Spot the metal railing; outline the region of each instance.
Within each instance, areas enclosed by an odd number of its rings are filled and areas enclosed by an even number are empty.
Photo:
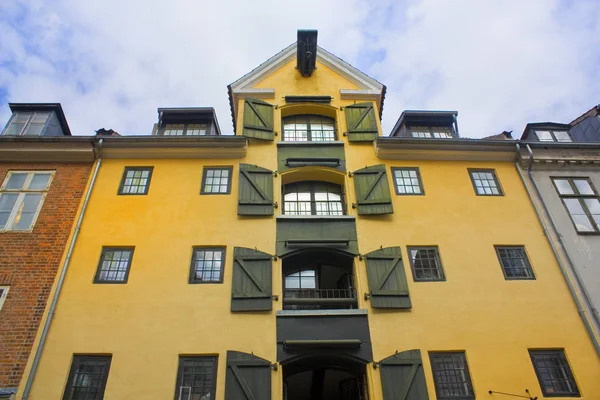
[[[351,288],[347,288],[345,289],[284,289],[284,308],[287,306],[341,306],[339,308],[349,308],[357,305],[357,297],[355,289]]]

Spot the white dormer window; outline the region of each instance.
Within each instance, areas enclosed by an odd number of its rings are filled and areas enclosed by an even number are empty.
[[[210,135],[210,124],[203,123],[205,124],[166,124],[163,133],[164,136],[199,136]]]
[[[442,126],[415,126],[409,128],[413,138],[428,138],[449,139],[453,137],[451,128],[446,127]]]
[[[15,112],[10,122],[4,131],[2,135],[11,136],[19,136],[23,135],[40,136],[42,133],[51,114],[51,112],[45,111],[39,112]]]
[[[573,142],[567,130],[560,131],[542,130],[536,130],[535,133],[539,141],[546,142]]]

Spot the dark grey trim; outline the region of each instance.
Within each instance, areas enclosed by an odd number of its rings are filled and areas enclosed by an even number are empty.
[[[150,185],[153,172],[153,166],[149,167],[125,167],[118,191],[118,195],[147,195],[149,190]],[[123,193],[123,189],[126,178],[127,172],[132,171],[149,171],[149,175],[147,181],[144,192],[142,193]]]
[[[525,246],[521,245],[494,245],[495,251],[504,276],[505,280],[536,280],[536,277],[530,262],[528,255],[526,251]],[[531,274],[531,277],[511,277],[507,276],[503,261],[499,250],[503,249],[521,249],[523,253],[527,266],[527,268]]]
[[[445,273],[444,271],[438,246],[434,245],[435,246],[407,246],[407,251],[412,273],[414,282],[435,282],[446,281]],[[415,272],[414,261],[411,255],[411,250],[434,250],[436,254],[436,258],[439,266],[440,278],[438,279],[418,279]]]
[[[393,185],[395,189],[396,195],[405,196],[424,196],[425,194],[424,187],[419,167],[391,167],[391,174]],[[416,171],[419,184],[422,193],[400,193],[397,185],[394,172],[398,170],[399,171]]]
[[[504,192],[497,175],[495,169],[481,169],[467,168],[475,194],[478,196],[491,197],[495,197],[504,196]],[[491,173],[498,188],[499,194],[480,194],[477,192],[477,188],[473,177],[473,173],[477,173],[478,172]]]
[[[232,181],[233,177],[233,166],[203,166],[203,173],[201,182],[200,195],[227,195],[231,194]],[[206,175],[208,170],[229,170],[229,176],[227,186],[227,192],[206,192],[204,188],[206,179]]]
[[[469,367],[466,359],[466,355],[464,351],[435,351],[433,352],[429,352],[430,361],[436,394],[438,400],[474,400],[475,398],[474,390],[470,373]],[[437,378],[434,368],[434,359],[438,356],[442,357],[446,354],[460,354],[462,357],[464,362],[467,381],[470,390],[472,394],[467,396],[441,396],[440,383]]]
[[[112,246],[108,247],[103,247],[93,283],[96,284],[126,284],[130,273],[135,247],[133,246]],[[124,280],[120,281],[107,280],[103,280],[99,279],[102,266],[106,252],[111,251],[125,251],[128,250],[131,252]]]
[[[191,262],[188,280],[188,284],[223,284],[223,279],[224,270],[226,259],[226,246],[194,246],[192,249],[192,253]],[[213,251],[222,251],[220,278],[218,281],[206,281],[200,280],[195,277],[196,250]]]
[[[286,103],[318,103],[327,104],[331,103],[332,97],[330,96],[285,96],[285,99]]]
[[[550,348],[552,349],[528,349],[529,355],[537,377],[539,385],[544,397],[581,397],[579,389],[575,378],[570,365],[567,359],[565,354],[564,349]],[[541,383],[543,380],[540,374],[535,358],[535,353],[542,353],[540,352],[549,353],[557,353],[557,356],[562,358],[562,360],[568,368],[570,375],[567,379],[571,378],[576,390],[574,392],[557,394],[558,393],[548,393],[542,385]]]

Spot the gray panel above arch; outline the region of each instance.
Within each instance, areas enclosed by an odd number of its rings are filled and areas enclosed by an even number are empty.
[[[283,256],[301,250],[305,250],[313,248],[325,248],[333,250],[342,251],[354,255],[359,254],[355,216],[277,216],[276,231],[276,255]]]
[[[320,166],[333,168],[343,172],[346,172],[346,165],[344,147],[343,142],[277,142],[278,156],[278,172],[282,172],[289,169],[306,166]]]
[[[380,361],[376,364],[380,369],[383,396],[383,400],[427,400],[429,399],[420,350],[409,350],[395,354]]]

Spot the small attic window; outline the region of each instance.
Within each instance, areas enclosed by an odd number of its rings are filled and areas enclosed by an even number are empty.
[[[451,128],[442,126],[412,126],[414,127],[409,127],[409,129],[413,138],[435,138],[448,139],[453,137],[453,132]]]
[[[211,135],[211,124],[207,123],[192,123],[190,124],[166,124],[163,130],[162,134],[165,136],[198,136]]]
[[[537,130],[536,129],[535,133],[539,141],[546,142],[573,142],[567,130]]]
[[[46,126],[47,121],[53,113],[48,111],[24,112],[20,111],[14,113],[8,125],[2,135],[11,136],[19,136],[23,135],[34,136],[40,136]]]

